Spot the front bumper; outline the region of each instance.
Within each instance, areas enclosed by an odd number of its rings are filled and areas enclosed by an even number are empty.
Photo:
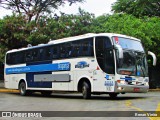
[[[115,87],[115,92],[124,93],[144,93],[148,92],[149,88],[149,85],[117,85],[116,89]]]

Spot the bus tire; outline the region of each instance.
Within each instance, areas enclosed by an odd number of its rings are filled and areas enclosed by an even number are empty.
[[[119,93],[109,93],[110,98],[112,99],[116,99],[118,94]]]
[[[84,99],[89,99],[91,96],[91,89],[88,84],[87,82],[83,82],[82,89],[82,94]]]
[[[26,85],[25,82],[21,82],[19,85],[19,87],[20,95],[24,96],[27,95]]]

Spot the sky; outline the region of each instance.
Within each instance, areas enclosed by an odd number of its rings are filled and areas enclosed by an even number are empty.
[[[78,8],[80,7],[87,12],[95,14],[96,17],[101,15],[104,14],[112,14],[111,9],[111,5],[118,0],[85,0],[85,2],[83,3],[78,3],[72,4],[70,7],[69,4],[65,4],[67,5],[61,7],[56,11],[55,11],[58,15],[59,11],[63,12],[67,14],[74,14],[78,13]],[[0,8],[0,18],[2,18],[7,15],[11,15],[12,13],[11,11]]]

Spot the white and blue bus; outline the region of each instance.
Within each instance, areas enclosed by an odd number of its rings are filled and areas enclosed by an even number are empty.
[[[111,33],[100,33],[98,34],[91,33],[83,35],[61,39],[57,40],[53,40],[45,44],[7,51],[5,61],[5,88],[14,89],[19,89],[21,95],[27,95],[33,92],[40,92],[45,95],[50,95],[54,91],[81,92],[84,98],[86,99],[91,97],[91,94],[109,94],[112,98],[116,97],[120,93],[132,93],[136,92],[143,93],[148,91],[149,87],[149,82],[147,61],[145,52],[141,42],[139,39],[123,35]],[[156,57],[152,52],[148,52],[153,58],[153,65],[157,64],[156,63]]]

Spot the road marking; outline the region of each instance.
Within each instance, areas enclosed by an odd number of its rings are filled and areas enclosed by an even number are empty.
[[[146,114],[147,114],[145,111],[137,107],[133,106],[131,101],[129,100],[128,99],[125,103],[126,106],[137,110],[138,111],[140,111]],[[149,118],[151,120],[153,120],[152,118],[153,117],[146,117]],[[156,120],[158,119],[153,119]]]
[[[7,89],[0,89],[0,92],[3,93],[19,93],[19,90]]]
[[[160,111],[160,102],[159,102],[157,107],[156,112],[159,111]]]
[[[157,116],[160,111],[160,102],[159,102],[156,109],[155,114],[157,114]],[[151,120],[160,120],[160,117],[152,117]]]
[[[132,102],[129,100],[128,99],[125,103],[126,106],[129,107],[130,107],[139,111],[143,111],[143,110],[137,107],[133,106],[132,107]]]

